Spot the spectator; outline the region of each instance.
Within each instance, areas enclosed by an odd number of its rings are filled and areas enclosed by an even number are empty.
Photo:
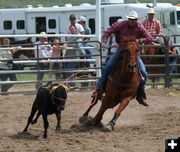
[[[67,32],[69,34],[80,34],[78,35],[84,34],[84,29],[82,25],[78,23],[77,24],[77,19],[75,15],[73,14],[72,13],[69,17],[70,22],[70,26],[68,27]],[[74,37],[75,38],[70,37],[65,39],[67,40],[65,41],[70,42],[76,42],[76,40],[81,41],[83,40],[79,38],[81,37],[76,37],[78,38]],[[85,55],[85,54],[84,50],[81,50],[81,55]],[[77,44],[78,47],[82,46],[82,44]],[[78,52],[80,51],[75,51]],[[76,45],[75,43],[74,45]],[[73,28],[74,27],[76,28]]]
[[[42,64],[41,59],[46,59],[51,58],[52,54],[52,52],[51,45],[49,45],[47,40],[47,36],[45,32],[41,32],[39,38],[39,40],[33,44],[37,45],[36,46],[37,48],[38,49],[34,50],[35,58],[37,58],[38,62],[39,61],[36,66],[37,66],[37,69],[40,70],[44,70],[49,68],[48,66],[50,65],[47,63],[43,63]],[[44,76],[44,72],[40,72],[42,71],[38,72],[37,76],[37,80],[39,81],[43,81],[42,80]],[[42,86],[41,82],[38,82],[36,85],[36,89],[39,89],[40,86]]]
[[[70,31],[69,27],[72,25],[76,27],[77,31],[76,33],[79,34],[84,34],[84,29],[82,25],[78,23],[77,24],[77,19],[75,15],[73,14],[71,14],[69,18],[70,24],[70,25],[67,30],[67,33],[71,32]]]
[[[177,56],[176,56],[178,53],[176,48],[175,47],[171,47],[169,53],[170,57],[169,58],[169,64],[171,65],[169,69],[169,73],[171,74],[171,73],[175,72],[175,70],[176,66],[172,66],[177,63]]]
[[[56,37],[53,41],[52,48],[52,58],[59,59],[63,57],[63,51],[62,53],[63,47],[63,45],[61,45],[59,39],[57,38]],[[52,68],[54,70],[56,70],[55,76],[56,80],[60,80],[61,75],[60,74],[58,71],[61,69],[60,63],[58,62],[54,62]]]
[[[12,59],[13,61],[13,54],[18,50],[15,48],[11,48],[13,49],[9,49],[1,50],[0,53],[0,69],[1,71],[14,70],[15,68],[15,64],[14,66]],[[7,81],[9,77],[10,82],[11,81],[17,81],[17,79],[15,73],[11,73],[9,74],[1,74],[0,77],[1,81]],[[2,84],[1,87],[1,91],[4,95],[13,85],[14,84]],[[10,40],[8,38],[4,38],[3,40],[2,38],[2,44],[4,48],[9,47],[10,47]]]
[[[74,43],[72,42],[77,42],[82,41],[81,37],[68,37],[70,38],[66,38],[67,42],[71,42],[66,44],[69,44],[66,46],[71,47],[73,48],[71,49],[67,49],[64,55],[64,58],[67,59],[77,59],[80,58],[76,56],[80,56],[82,52],[81,51],[79,48],[80,48],[82,44],[80,43]],[[64,69],[74,69],[78,67],[79,66],[78,62],[66,62],[64,67],[66,68]],[[67,34],[78,34],[77,29],[75,25],[70,25],[69,28],[69,33]],[[70,70],[66,75],[65,77],[67,78],[74,74],[74,72],[70,72]],[[74,83],[71,84],[74,85]]]
[[[154,17],[155,16],[155,12],[153,8],[149,8],[147,12],[148,18],[144,21],[142,23],[146,30],[152,35],[155,40],[156,43],[161,44],[162,44],[162,43],[159,36],[156,35],[162,35],[163,33],[163,28],[159,20]]]
[[[78,20],[79,24],[81,24],[83,26],[84,30],[84,34],[87,35],[91,35],[91,29],[87,26],[86,22],[86,18],[84,16],[80,16]],[[85,53],[85,55],[88,55],[84,58],[88,59],[92,59],[92,56],[93,50],[89,49],[84,49]],[[83,47],[90,47],[87,42],[90,41],[90,38],[86,37],[88,38],[84,38],[83,40],[84,44],[83,42]],[[90,67],[90,64],[94,64],[91,62],[86,62],[86,67]]]

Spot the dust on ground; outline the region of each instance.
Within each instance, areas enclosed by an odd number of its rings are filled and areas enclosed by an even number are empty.
[[[0,152],[78,152],[110,152],[162,152],[165,148],[165,138],[175,138],[180,136],[180,91],[176,91],[165,89],[147,89],[149,107],[145,107],[139,104],[134,100],[131,101],[118,120],[114,132],[104,132],[99,129],[94,129],[86,131],[80,130],[74,130],[70,129],[71,125],[77,123],[79,118],[88,107],[90,103],[92,92],[70,92],[68,95],[68,99],[65,110],[62,113],[62,119],[61,124],[62,128],[61,133],[55,133],[56,119],[54,115],[49,116],[48,118],[50,126],[48,130],[48,139],[42,139],[43,131],[43,125],[42,118],[40,117],[37,124],[29,127],[30,135],[24,135],[20,134],[25,127],[35,95],[18,95],[0,96]],[[113,116],[114,112],[117,107],[108,110],[104,115],[102,123],[107,124]],[[95,115],[100,105],[100,101],[90,113],[91,117]]]

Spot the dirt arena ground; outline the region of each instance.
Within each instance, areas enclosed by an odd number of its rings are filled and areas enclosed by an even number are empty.
[[[20,133],[24,128],[31,109],[31,106],[34,99],[35,95],[18,95],[0,96],[0,152],[78,152],[151,152],[163,152],[165,148],[165,138],[175,138],[180,136],[180,91],[175,91],[164,89],[160,89],[156,90],[152,89],[147,89],[149,107],[144,107],[140,105],[134,100],[132,100],[119,119],[113,132],[104,132],[99,129],[95,129],[86,131],[82,130],[74,130],[70,129],[71,125],[78,122],[78,119],[86,109],[89,104],[91,92],[70,92],[69,95],[65,110],[62,113],[62,129],[61,133],[55,133],[56,120],[54,115],[48,117],[50,125],[48,133],[49,136],[47,140],[42,138],[43,130],[42,118],[40,117],[38,123],[29,128],[30,135],[22,135]],[[112,117],[116,108],[111,109],[106,112],[103,119],[103,123],[107,124]],[[91,111],[90,115],[94,116],[99,107],[100,103]]]

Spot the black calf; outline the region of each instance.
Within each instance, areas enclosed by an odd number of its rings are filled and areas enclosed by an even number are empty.
[[[56,130],[57,131],[59,132],[61,128],[60,124],[61,116],[61,110],[65,110],[64,109],[65,102],[67,98],[67,93],[68,87],[64,86],[65,85],[60,85],[56,83],[57,84],[54,84],[49,87],[45,86],[40,88],[39,89],[36,96],[34,103],[33,102],[31,113],[28,119],[27,125],[23,131],[23,132],[27,132],[30,122],[31,124],[35,124],[37,121],[40,115],[42,114],[44,125],[44,131],[43,138],[47,138],[47,131],[49,124],[47,118],[47,117],[49,114],[53,114],[55,113],[57,119],[57,123]],[[35,118],[34,120],[33,118],[36,112],[38,112]]]

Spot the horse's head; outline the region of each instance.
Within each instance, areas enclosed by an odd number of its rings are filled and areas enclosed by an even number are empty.
[[[135,37],[124,37],[121,42],[120,47],[121,45],[121,50],[123,54],[123,61],[127,66],[127,71],[130,72],[136,72],[138,69],[138,57],[137,59],[138,53],[138,45]]]
[[[65,104],[65,102],[67,98],[67,93],[69,89],[67,86],[58,84],[59,83],[57,83],[53,84],[50,88],[51,98],[53,103],[57,105],[58,110],[64,110]]]

